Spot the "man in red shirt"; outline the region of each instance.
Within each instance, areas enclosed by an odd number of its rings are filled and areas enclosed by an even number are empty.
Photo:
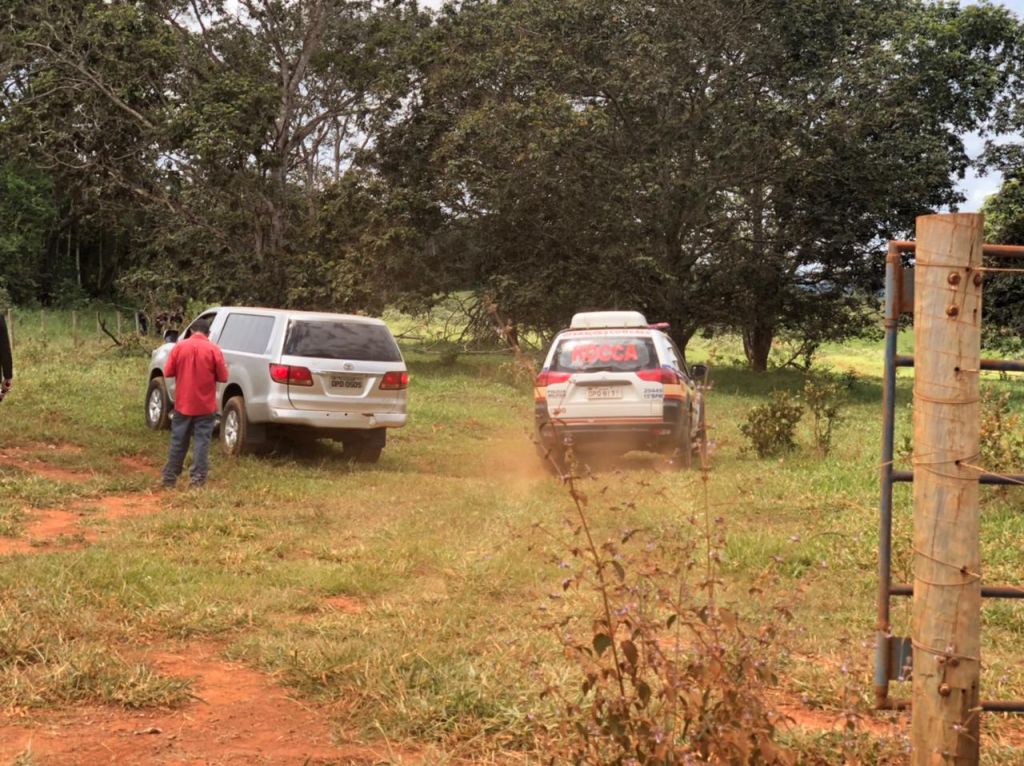
[[[208,337],[210,326],[208,321],[200,319],[193,323],[189,337],[175,345],[170,354],[164,369],[164,377],[176,379],[173,416],[171,423],[172,433],[168,460],[162,472],[163,486],[173,489],[182,470],[191,436],[193,440],[193,456],[189,479],[193,487],[203,486],[207,478],[209,448],[217,410],[216,384],[228,380],[228,372],[222,352]]]

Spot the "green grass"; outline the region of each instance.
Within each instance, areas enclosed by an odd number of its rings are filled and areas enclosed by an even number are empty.
[[[539,694],[544,678],[568,677],[555,636],[543,627],[569,558],[563,522],[572,508],[565,488],[544,473],[529,441],[533,406],[529,386],[502,355],[444,356],[409,347],[411,424],[393,433],[377,466],[352,466],[328,443],[233,461],[214,454],[208,489],[162,495],[162,512],[106,523],[107,534],[83,550],[0,558],[0,705],[53,706],[89,699],[126,705],[175,704],[188,689],[155,674],[124,648],[193,637],[221,641],[227,656],[270,672],[304,697],[332,702],[339,727],[371,737],[426,742],[480,759],[504,749],[531,747],[535,719],[552,711]],[[777,658],[785,691],[834,710],[870,702],[876,565],[881,343],[858,342],[824,349],[822,359],[837,371],[854,370],[845,418],[828,459],[814,457],[807,417],[798,428],[798,453],[763,461],[746,452],[739,429],[747,411],[773,389],[799,390],[803,377],[791,370],[759,375],[721,363],[738,355],[735,341],[696,342],[690,360],[717,359],[708,407],[714,451],[709,493],[711,514],[722,517],[724,599],[755,620],[773,603],[787,603],[795,618]],[[159,466],[165,457],[168,435],[145,430],[142,418],[146,358],[113,351],[105,339],[83,336],[73,348],[65,317],[48,316],[44,335],[32,315],[15,327],[17,386],[2,408],[5,447],[88,476],[85,481],[53,481],[19,468],[0,469],[0,535],[18,535],[35,508],[95,505],[106,494],[145,491],[158,477],[124,469],[125,456]],[[585,482],[594,529],[600,540],[640,526],[651,540],[684,547],[702,535],[703,496],[698,474],[667,471],[656,458],[633,456],[619,469]],[[1024,697],[1024,673],[1018,670],[1024,613],[1013,601],[985,607],[985,697]],[[983,541],[987,575],[993,582],[1020,582],[1023,495],[986,492]],[[895,569],[902,581],[909,565],[909,489],[897,490]],[[900,762],[899,747],[860,734],[865,762]],[[823,734],[792,734],[801,750],[827,761],[840,750]],[[900,374],[897,443],[909,430],[910,376]],[[908,635],[907,604],[896,602],[894,631]],[[339,612],[326,599],[345,595],[359,608]],[[997,763],[1024,763],[1018,751],[1002,748]],[[748,585],[767,581],[768,593],[752,598]],[[76,451],[50,450],[50,445],[75,445]]]

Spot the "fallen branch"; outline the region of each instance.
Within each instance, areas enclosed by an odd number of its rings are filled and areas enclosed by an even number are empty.
[[[112,339],[117,346],[121,346],[122,344],[120,340],[107,328],[105,319],[100,319],[99,322],[101,330],[108,336]]]

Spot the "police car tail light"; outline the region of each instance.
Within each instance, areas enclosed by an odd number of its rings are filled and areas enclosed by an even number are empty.
[[[305,386],[313,386],[312,373],[308,368],[296,366],[277,364],[270,364],[269,367],[271,379],[275,382],[288,385]]]
[[[665,368],[640,370],[635,373],[642,380],[652,382],[658,382],[664,384],[675,384],[680,382],[679,377],[672,370]]]
[[[404,371],[390,371],[385,373],[379,387],[383,390],[397,390],[406,389],[408,385],[409,377],[408,373]]]
[[[571,373],[563,372],[542,371],[536,378],[535,383],[535,387],[544,387],[551,385],[567,382],[571,376]]]

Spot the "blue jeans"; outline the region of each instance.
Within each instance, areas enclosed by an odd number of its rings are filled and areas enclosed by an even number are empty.
[[[182,471],[191,436],[193,443],[193,451],[190,478],[192,486],[200,486],[206,482],[208,471],[208,460],[211,438],[215,422],[215,415],[187,416],[175,410],[171,423],[171,439],[168,460],[162,472],[163,485],[173,487]]]

